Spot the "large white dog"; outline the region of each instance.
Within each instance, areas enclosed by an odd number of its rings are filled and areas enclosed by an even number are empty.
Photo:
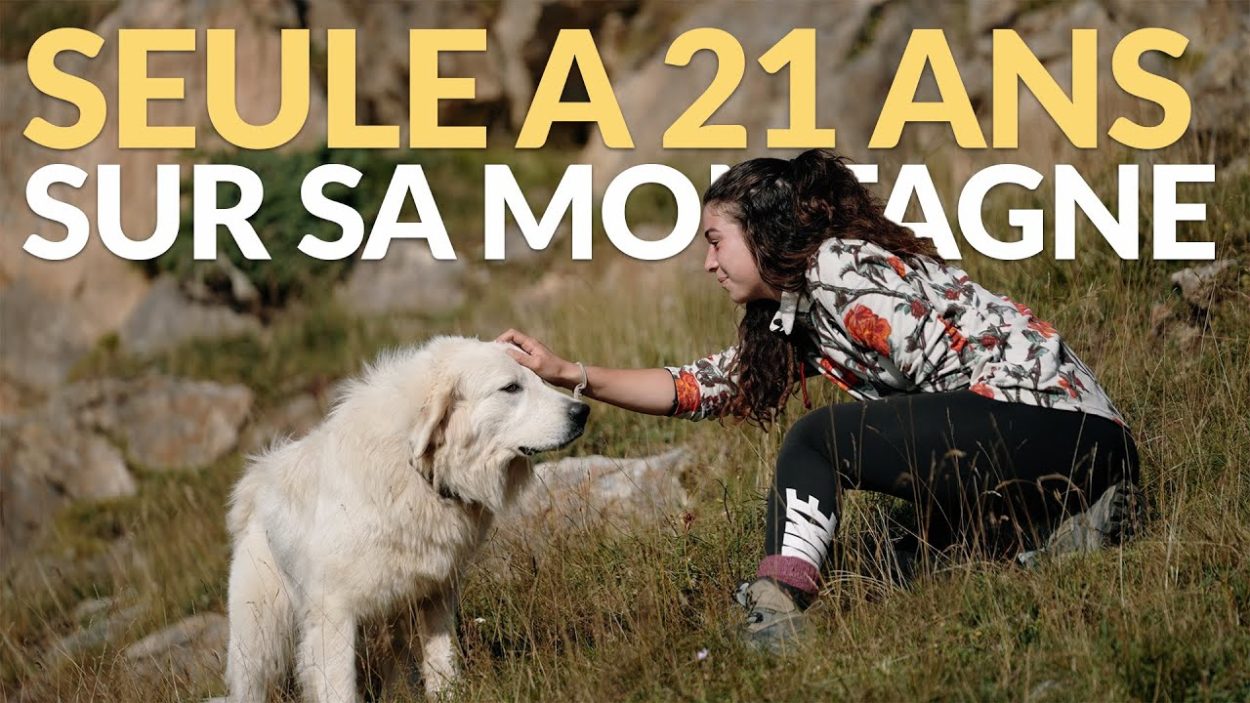
[[[565,446],[582,434],[590,408],[552,389],[506,354],[504,345],[457,337],[438,337],[423,346],[385,355],[349,386],[326,420],[302,439],[281,444],[254,458],[236,487],[228,521],[235,542],[229,588],[230,633],[227,675],[232,701],[262,701],[282,682],[294,658],[305,698],[316,701],[357,700],[356,657],[359,624],[410,612],[421,647],[421,673],[428,693],[437,694],[457,675],[455,608],[458,576],[497,512],[505,508],[532,475],[528,455]]]

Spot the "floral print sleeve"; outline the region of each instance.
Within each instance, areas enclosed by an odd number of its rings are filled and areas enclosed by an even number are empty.
[[[665,367],[673,377],[676,395],[672,416],[690,420],[700,420],[710,417],[718,417],[724,414],[729,402],[739,392],[736,380],[729,371],[736,355],[736,348],[730,348],[679,367]]]

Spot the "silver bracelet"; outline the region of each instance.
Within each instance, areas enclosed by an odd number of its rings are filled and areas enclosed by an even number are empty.
[[[581,381],[577,384],[573,390],[573,400],[580,400],[582,392],[588,385],[587,373],[585,367],[581,361],[576,362],[581,374]]]

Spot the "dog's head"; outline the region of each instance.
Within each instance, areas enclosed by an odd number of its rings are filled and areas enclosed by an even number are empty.
[[[428,366],[417,371],[428,374],[410,438],[413,464],[442,496],[482,505],[494,512],[502,510],[532,476],[528,456],[564,447],[583,434],[590,407],[547,386],[536,374],[520,365],[506,353],[504,345],[465,338],[440,338],[427,345]]]

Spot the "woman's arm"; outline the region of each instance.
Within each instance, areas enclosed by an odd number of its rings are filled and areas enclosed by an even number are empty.
[[[675,388],[672,375],[665,368],[618,369],[585,365],[587,384],[582,393],[587,396],[631,411],[654,415],[670,415],[675,405]],[[539,341],[514,329],[509,329],[494,341],[515,344],[526,353],[509,350],[509,354],[523,366],[532,370],[546,382],[571,390],[582,381],[581,372],[576,363],[561,358]]]

